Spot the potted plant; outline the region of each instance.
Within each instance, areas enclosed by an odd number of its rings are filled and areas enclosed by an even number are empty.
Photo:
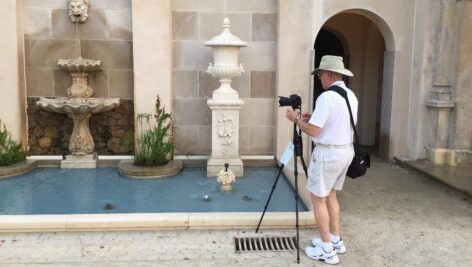
[[[122,161],[119,165],[119,170],[122,175],[139,178],[155,178],[173,175],[179,172],[183,166],[182,161],[174,161],[174,146],[172,120],[172,115],[166,112],[161,105],[159,96],[157,96],[154,113],[142,113],[137,115],[137,120],[140,126],[140,133],[135,135],[131,130],[124,138],[124,145],[132,151],[133,157],[132,165],[130,161]]]

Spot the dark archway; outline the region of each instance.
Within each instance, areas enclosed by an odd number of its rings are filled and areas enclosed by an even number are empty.
[[[383,98],[382,100],[384,81],[384,56],[386,49],[386,45],[385,40],[378,26],[371,20],[367,17],[356,13],[339,13],[326,21],[316,37],[314,46],[315,52],[314,65],[318,66],[322,56],[328,54],[342,56],[346,67],[355,73],[354,77],[348,79],[345,77],[346,84],[356,95],[359,101],[358,119],[356,128],[359,136],[359,140],[362,145],[368,147],[370,151],[376,154],[383,154],[380,150],[385,150],[386,146],[381,144],[381,124],[386,125],[389,121],[382,121],[381,114]],[[318,77],[313,77],[313,102],[323,91]]]
[[[315,41],[314,47],[315,53],[314,68],[318,67],[321,60],[322,56],[327,55],[336,55],[345,58],[345,51],[347,51],[342,42],[335,33],[326,28],[322,28],[319,32]],[[315,103],[317,98],[323,91],[320,80],[315,75],[314,77],[313,86],[314,90],[313,95],[313,107],[315,107]]]
[[[318,67],[322,57],[325,55],[333,55],[340,56],[345,58],[345,51],[347,51],[342,42],[334,32],[326,28],[322,28],[319,32],[315,41],[314,48],[315,51],[314,68]],[[313,76],[313,101],[312,106],[314,109],[316,101],[319,96],[323,91],[321,83],[317,76]],[[311,149],[314,150],[314,144],[312,143]]]

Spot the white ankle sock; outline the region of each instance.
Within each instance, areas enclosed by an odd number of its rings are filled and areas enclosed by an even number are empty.
[[[329,253],[330,252],[333,250],[333,246],[331,242],[329,242],[327,243],[322,241],[322,247],[324,251]]]
[[[330,233],[331,241],[331,242],[336,243],[338,243],[340,240],[340,236],[338,235],[334,235]]]

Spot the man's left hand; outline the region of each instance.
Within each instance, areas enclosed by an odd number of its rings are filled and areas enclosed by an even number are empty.
[[[300,117],[300,113],[298,111],[291,109],[287,109],[286,114],[286,118],[291,121],[294,122],[295,122],[296,119]]]

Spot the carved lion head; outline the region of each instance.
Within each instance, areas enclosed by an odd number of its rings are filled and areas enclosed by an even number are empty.
[[[88,18],[88,14],[89,0],[68,0],[69,14],[69,16],[72,22],[77,23],[85,23]]]

